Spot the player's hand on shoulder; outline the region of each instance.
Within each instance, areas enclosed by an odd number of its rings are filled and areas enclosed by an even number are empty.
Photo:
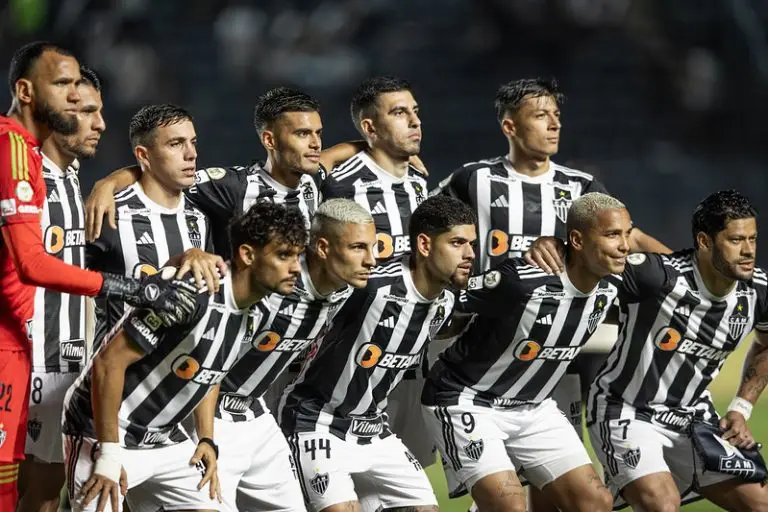
[[[116,230],[116,212],[114,195],[115,191],[114,186],[107,180],[100,180],[95,183],[85,205],[86,223],[85,222],[86,231],[85,235],[87,241],[92,242],[99,238],[105,216],[111,228]]]
[[[220,278],[227,274],[228,268],[222,257],[214,254],[209,253],[197,248],[191,248],[183,253],[180,261],[180,265],[175,277],[177,279],[182,279],[186,274],[191,273],[194,277],[195,283],[199,289],[207,289],[210,295],[218,291],[220,284]]]
[[[736,411],[728,411],[726,415],[720,420],[720,426],[723,431],[722,438],[730,442],[734,446],[749,449],[755,446],[756,442],[751,432],[747,426],[746,420],[740,412]]]
[[[565,243],[560,239],[553,236],[541,236],[534,241],[530,249],[524,254],[524,258],[527,263],[535,266],[550,274],[558,275],[565,270],[564,260],[565,256]]]

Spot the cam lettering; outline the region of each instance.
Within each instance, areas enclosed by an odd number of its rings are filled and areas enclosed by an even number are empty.
[[[501,256],[511,252],[525,252],[530,248],[537,237],[517,234],[509,234],[496,229],[489,231],[487,241],[487,253],[491,256]]]
[[[43,238],[46,251],[50,254],[57,254],[66,248],[74,247],[85,246],[85,234],[83,229],[72,229],[66,230],[59,226],[51,225],[46,230]]]
[[[131,318],[130,325],[137,330],[140,335],[144,338],[144,341],[148,342],[150,345],[155,346],[159,340],[158,335],[153,331],[151,327],[147,325],[139,318],[135,316]]]
[[[755,463],[749,460],[740,458],[733,456],[728,457],[721,457],[719,466],[721,471],[730,471],[753,472],[755,471]]]
[[[386,233],[377,233],[377,258],[387,258],[391,257],[395,254],[399,254],[410,251],[410,241],[408,235],[397,235],[393,236]]]

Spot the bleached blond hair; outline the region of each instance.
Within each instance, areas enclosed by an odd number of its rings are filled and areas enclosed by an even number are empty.
[[[326,201],[321,204],[315,212],[312,219],[310,230],[310,247],[313,247],[318,238],[322,237],[327,238],[331,235],[336,235],[341,224],[373,224],[374,220],[370,212],[354,201],[347,199],[335,198]]]
[[[573,201],[568,211],[566,227],[569,233],[574,229],[583,232],[587,231],[593,224],[602,211],[613,209],[626,209],[625,204],[610,195],[598,192],[591,192],[583,195]]]

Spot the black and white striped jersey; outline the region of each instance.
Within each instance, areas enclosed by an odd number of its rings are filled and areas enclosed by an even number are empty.
[[[85,362],[85,316],[86,308],[85,297],[61,293],[38,287],[35,294],[31,335],[32,339],[32,369],[36,372],[79,372]],[[44,248],[47,253],[73,266],[85,267],[85,217],[76,162],[64,171],[43,153],[43,176],[47,192],[41,220]]]
[[[121,320],[115,331],[122,330],[135,345],[145,353],[144,357],[126,369],[122,400],[118,415],[121,445],[130,448],[148,448],[181,442],[187,438],[179,423],[188,417],[213,386],[221,382],[236,361],[241,344],[250,344],[254,332],[249,328],[255,307],[239,309],[234,299],[230,272],[222,279],[219,291],[213,295],[202,293],[197,296],[196,310],[189,324],[167,327],[149,310],[131,310]],[[64,404],[63,433],[96,438],[92,408],[92,360],[68,392]],[[111,342],[107,339],[99,350],[103,350]]]
[[[491,269],[507,258],[521,256],[528,250],[535,239],[541,236],[556,236],[565,239],[567,214],[572,201],[589,192],[606,192],[604,186],[589,174],[562,166],[550,161],[550,171],[535,178],[516,172],[506,156],[466,164],[440,183],[430,194],[443,193],[459,199],[472,207],[477,215],[478,249],[474,266],[475,274]]]
[[[409,167],[407,174],[402,178],[395,177],[380,167],[364,150],[357,154],[339,166],[326,180],[322,189],[323,199],[342,198],[354,200],[373,215],[377,233],[377,258],[380,263],[410,252],[409,230],[409,221],[414,211],[427,196],[427,185],[424,179],[415,168]]]
[[[261,415],[265,410],[262,397],[272,383],[293,362],[308,351],[311,343],[321,334],[328,321],[353,291],[350,286],[324,297],[314,288],[305,259],[302,255],[301,262],[301,274],[292,293],[287,296],[273,294],[259,303],[261,321],[256,328],[256,334],[251,344],[242,346],[240,358],[223,381],[216,413],[217,417],[231,421],[248,421]]]
[[[308,230],[311,218],[320,203],[319,187],[325,175],[321,169],[316,176],[302,175],[297,188],[289,188],[275,181],[262,162],[258,162],[249,167],[212,168],[196,171],[196,184],[186,192],[187,199],[207,215],[214,226],[214,245],[217,253],[228,259],[231,252],[228,235],[228,224],[230,219],[243,213],[258,201],[269,201],[299,208],[306,220]]]
[[[400,381],[407,370],[420,367],[427,343],[432,339],[451,313],[454,303],[454,295],[444,290],[436,300],[425,299],[414,286],[407,256],[395,259],[373,270],[366,289],[356,289],[334,316],[327,331],[318,342],[303,367],[295,383],[287,389],[279,414],[281,425],[285,433],[324,431],[345,439],[348,434],[356,436],[359,442],[370,442],[373,437],[387,437],[390,433],[384,412],[389,394]]]
[[[751,281],[738,281],[731,292],[723,297],[713,296],[702,281],[694,250],[688,250],[666,255],[643,253],[630,255],[620,282],[620,332],[618,340],[591,387],[588,406],[588,422],[628,419],[642,419],[673,428],[686,427],[691,416],[697,415],[706,420],[712,419],[714,410],[707,387],[717,375],[725,360],[754,328],[768,332],[768,282],[764,270],[756,269]]]
[[[455,312],[476,314],[468,328],[457,341],[442,353],[430,372],[421,398],[426,405],[442,405],[470,404],[484,406],[507,407],[530,403],[538,403],[549,397],[573,360],[600,323],[604,320],[609,307],[618,294],[618,287],[604,278],[588,293],[583,293],[574,286],[564,271],[560,276],[550,275],[518,258],[506,260],[494,269],[470,278],[468,290],[461,292]]]
[[[210,251],[212,245],[210,241],[211,231],[208,220],[200,210],[194,207],[183,197],[176,208],[170,209],[159,205],[146,196],[140,183],[136,183],[115,195],[117,230],[113,230],[105,223],[100,237],[93,243],[87,245],[87,266],[92,269],[134,277],[153,274],[172,257],[191,248],[199,248]],[[97,348],[105,334],[110,331],[127,310],[123,301],[96,299],[97,322],[93,348]]]

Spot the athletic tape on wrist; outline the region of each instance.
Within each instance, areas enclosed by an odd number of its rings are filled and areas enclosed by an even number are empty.
[[[750,419],[753,408],[753,404],[747,400],[739,397],[735,397],[729,405],[727,410],[728,412],[733,411],[741,413],[744,417],[745,421]]]
[[[100,443],[100,451],[99,456],[95,463],[93,474],[99,474],[119,484],[122,466],[121,457],[121,453],[122,449],[119,443],[111,442]]]

